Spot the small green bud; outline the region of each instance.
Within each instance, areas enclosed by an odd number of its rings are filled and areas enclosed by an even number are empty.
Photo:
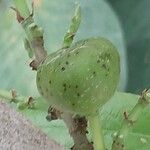
[[[77,31],[80,25],[81,21],[81,9],[79,5],[78,4],[75,10],[75,13],[71,21],[70,27],[69,28],[66,34],[65,35],[63,43],[63,47],[62,45],[63,48],[70,47],[70,46]]]

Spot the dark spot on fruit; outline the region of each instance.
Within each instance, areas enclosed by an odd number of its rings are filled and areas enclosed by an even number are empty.
[[[80,93],[77,93],[78,98],[80,95]]]
[[[123,149],[124,145],[124,144],[121,145]]]
[[[70,62],[66,61],[66,65],[70,64],[68,63]]]
[[[107,77],[109,74],[110,73],[106,73],[105,76]]]
[[[51,80],[49,80],[49,84],[51,84]]]
[[[66,83],[63,84],[64,90],[65,92],[67,89],[66,85],[67,87]]]
[[[38,81],[40,81],[40,77],[38,77]]]
[[[63,87],[66,87],[66,83],[65,84],[64,82]]]
[[[74,54],[78,55],[79,53],[79,51],[78,51]]]
[[[64,87],[64,91],[68,90],[67,89],[67,87]]]
[[[72,103],[72,106],[75,106],[75,103]]]
[[[93,71],[93,75],[96,75],[96,73],[97,72]]]
[[[97,63],[100,63],[100,60],[98,58]]]
[[[114,139],[113,144],[116,142]]]
[[[106,64],[102,64],[102,68],[107,69],[107,68]]]
[[[65,69],[65,67],[62,67],[61,70],[64,71]]]
[[[78,88],[78,85],[76,85],[75,88]]]

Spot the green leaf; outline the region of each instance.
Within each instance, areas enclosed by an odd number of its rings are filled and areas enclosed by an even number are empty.
[[[111,135],[121,128],[122,123],[121,125],[123,118],[124,120],[123,112],[127,111],[129,113],[130,111],[135,105],[138,101],[138,96],[136,95],[124,93],[116,93],[116,95],[102,108],[101,113],[103,125],[103,127],[105,130],[106,135],[106,139],[107,145],[111,145],[110,140],[111,142]],[[150,148],[150,131],[149,127],[150,121],[150,106],[148,106],[148,107],[144,109],[143,114],[142,113],[140,117],[139,115],[139,120],[136,122],[134,127],[132,131],[128,136],[125,141],[125,150],[149,150]],[[145,139],[146,143],[143,142]]]
[[[101,109],[100,114],[102,121],[102,125],[104,130],[106,147],[110,150],[112,142],[112,134],[113,134],[121,128],[121,123],[123,119],[123,112],[125,111],[130,112],[130,111],[138,101],[138,96],[136,95],[125,93],[121,93],[117,92],[114,96],[109,102],[105,104],[103,108]],[[70,150],[69,149],[73,143],[72,139],[71,138],[65,125],[62,120],[52,121],[53,122],[48,122],[45,118],[47,114],[48,105],[44,99],[40,98],[37,101],[36,108],[34,109],[27,109],[22,111],[26,117],[32,121],[35,125],[39,127],[47,134],[52,138],[54,139],[65,146],[66,150]],[[140,116],[133,129],[129,134],[125,140],[125,150],[149,150],[150,148],[150,131],[149,127],[150,123],[150,106],[148,106],[145,110],[144,108],[143,114]]]

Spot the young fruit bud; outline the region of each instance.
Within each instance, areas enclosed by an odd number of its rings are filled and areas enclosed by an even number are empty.
[[[49,55],[45,60],[39,67],[37,73],[37,86],[39,91],[44,98],[48,100],[51,105],[59,109],[59,110],[73,112],[82,115],[90,115],[95,113],[98,109],[100,107],[104,104],[111,98],[115,91],[118,83],[119,78],[120,68],[119,56],[117,50],[111,42],[103,38],[91,38],[89,39],[83,40],[76,43],[71,47],[65,49],[61,49]]]

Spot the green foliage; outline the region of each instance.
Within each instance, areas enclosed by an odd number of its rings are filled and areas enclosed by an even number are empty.
[[[127,90],[131,92],[137,93],[143,89],[143,88],[148,87],[150,86],[150,75],[149,77],[150,71],[150,16],[149,18],[150,10],[150,0],[106,0],[109,1],[116,13],[119,17],[121,22],[127,49],[128,65],[129,71],[128,75],[129,80],[127,84]]]
[[[119,93],[117,92],[111,100],[105,104],[103,108],[100,111],[100,115],[102,120],[102,124],[104,132],[105,138],[106,147],[110,150],[111,149],[112,139],[112,135],[121,128],[121,123],[123,119],[123,112],[125,111],[130,112],[130,111],[134,106],[137,102],[138,98],[138,96],[130,94],[123,93]],[[59,120],[48,122],[45,118],[47,114],[48,105],[47,105],[46,101],[41,98],[38,98],[36,104],[35,109],[26,109],[21,111],[26,117],[32,121],[35,125],[39,127],[47,134],[52,138],[64,145],[65,145],[66,149],[66,150],[70,150],[69,149],[73,143],[72,139],[70,137],[67,129],[63,121]],[[143,112],[136,123],[133,129],[129,134],[125,140],[125,150],[149,150],[150,148],[150,132],[149,128],[150,120],[150,110],[148,106]]]

